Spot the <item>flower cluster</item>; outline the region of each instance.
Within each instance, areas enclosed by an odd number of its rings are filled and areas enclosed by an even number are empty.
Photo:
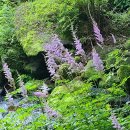
[[[95,49],[93,48],[92,52],[92,56],[93,64],[96,70],[99,71],[103,71],[104,69],[103,63],[101,59]]]
[[[12,76],[12,74],[9,67],[8,68],[7,62],[6,64],[3,60],[3,69],[5,76],[8,80],[10,87],[13,87],[15,90],[15,82]]]
[[[51,55],[57,59],[62,60],[63,56],[63,54],[62,54],[65,48],[64,47],[57,35],[54,35],[51,40],[51,42],[44,47],[46,52],[51,53],[49,54],[53,54]]]
[[[52,117],[56,118],[60,116],[59,115],[56,111],[49,107],[49,105],[48,105],[46,100],[44,100],[44,104],[45,104],[44,108],[44,112],[45,112],[48,118],[52,118]],[[46,99],[48,97],[48,93],[49,89],[47,85],[46,84],[42,84],[44,85],[40,88],[42,91],[33,92],[35,93],[33,94],[39,98]]]
[[[59,117],[59,116],[58,112],[57,112],[50,107],[49,106],[46,102],[44,109],[45,112],[48,118],[53,118],[51,117],[55,118]]]
[[[113,128],[117,129],[118,130],[123,130],[123,129],[119,123],[115,115],[114,116],[113,112],[110,118],[112,120]]]
[[[79,69],[80,69],[80,65],[79,64],[75,62],[75,60],[72,56],[72,54],[67,50],[69,49],[65,49],[64,56],[63,58],[64,62],[68,63],[70,65],[69,69],[73,70],[71,71],[75,71]]]
[[[70,65],[69,69],[74,70],[78,70],[82,67],[81,66],[83,67],[83,65],[76,63],[74,58],[73,58],[71,53],[68,51],[69,50],[65,48],[60,40],[57,35],[54,35],[52,38],[51,43],[50,43],[45,46],[44,46],[46,53],[46,59],[47,59],[46,61],[48,68],[49,71],[51,76],[54,76],[55,75],[58,68],[58,64],[56,63],[64,63],[64,62]]]
[[[100,34],[100,29],[99,29],[97,24],[95,20],[94,22],[94,18],[92,21],[93,25],[93,29],[95,37],[98,43],[99,46],[100,44],[99,43],[103,44],[104,39],[101,33]]]
[[[50,55],[50,52],[47,52],[46,56],[47,60],[46,61],[48,68],[49,72],[51,76],[55,75],[56,71],[58,68],[58,66],[55,61],[51,53]]]
[[[48,96],[48,91],[49,89],[47,85],[43,84],[42,88],[41,86],[42,91],[40,91],[34,92],[34,95],[40,98],[47,98]]]
[[[34,92],[34,95],[40,98],[44,98],[48,97],[48,94],[42,92],[40,91],[36,91],[38,92]]]
[[[86,56],[85,52],[82,47],[82,45],[80,41],[76,36],[75,31],[72,31],[74,41],[76,49],[76,55],[81,55],[82,56],[84,60],[86,60]]]

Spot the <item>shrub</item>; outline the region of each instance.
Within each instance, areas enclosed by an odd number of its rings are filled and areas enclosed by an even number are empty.
[[[0,45],[0,56],[6,60],[4,61],[7,61],[10,66],[11,69],[17,68],[19,70],[20,68],[20,72],[23,68],[23,64],[24,64],[23,58],[27,57],[26,56],[24,53],[22,48],[17,40],[15,35],[14,22],[14,8],[7,2],[9,1],[3,1],[3,3],[1,3],[0,8],[0,42],[1,40]],[[1,64],[0,66],[0,71],[1,69]]]

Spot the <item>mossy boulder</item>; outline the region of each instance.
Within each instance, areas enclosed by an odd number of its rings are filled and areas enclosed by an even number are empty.
[[[62,36],[64,32],[63,30],[71,26],[71,22],[73,21],[66,21],[67,18],[73,19],[78,12],[76,11],[79,9],[75,8],[75,1],[69,1],[69,5],[67,1],[65,2],[64,3],[59,0],[55,0],[55,2],[52,0],[35,0],[37,1],[30,2],[26,2],[21,4],[16,8],[15,19],[15,25],[17,37],[21,43],[22,46],[27,55],[31,56],[33,55],[37,55],[39,52],[44,51],[44,46],[45,44],[50,42],[50,39],[54,33],[58,34],[64,39],[66,39]],[[70,32],[69,35],[67,36],[70,36]]]
[[[27,55],[32,56],[32,55],[36,55],[40,52],[44,50],[43,45],[48,42],[49,42],[51,35],[53,31],[52,23],[50,19],[51,17],[53,20],[52,15],[55,11],[56,12],[55,8],[49,8],[49,11],[47,10],[48,8],[46,8],[48,2],[49,5],[49,1],[34,1],[36,2],[26,2],[21,4],[21,5],[17,7],[15,15],[15,23],[16,33],[19,40],[20,41],[23,48]],[[50,6],[52,6],[52,3],[50,3]],[[48,20],[48,22],[45,21]]]

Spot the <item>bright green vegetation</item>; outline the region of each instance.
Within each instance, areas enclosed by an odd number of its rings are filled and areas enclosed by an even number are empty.
[[[2,60],[4,59],[8,64],[10,68],[16,84],[16,90],[8,92],[12,95],[15,104],[9,107],[7,94],[0,104],[0,130],[122,130],[113,127],[112,121],[110,118],[113,112],[114,113],[123,130],[130,130],[130,48],[130,0],[126,0],[123,2],[119,0],[39,0],[20,0],[17,2],[13,0],[0,0],[0,55]],[[71,29],[72,25],[78,29],[76,33],[81,42],[88,57],[84,64],[84,69],[79,72],[75,72],[71,73],[69,69],[69,65],[65,63],[61,63],[58,70],[60,77],[51,79],[51,77],[45,76],[45,79],[41,79],[40,74],[38,79],[35,75],[39,74],[41,68],[37,69],[40,65],[40,59],[38,56],[41,54],[45,55],[45,47],[46,43],[50,43],[53,34],[57,34],[68,49],[72,54],[76,62],[78,63],[82,60],[80,56],[74,56],[75,49],[72,43],[73,41]],[[89,15],[91,15],[97,23],[102,33],[105,40],[102,49],[97,45],[94,38],[92,21]],[[90,56],[93,45],[102,60],[104,68],[104,71],[98,71],[94,69],[92,56]],[[41,87],[46,84],[49,89],[47,97],[37,97],[33,92],[41,91]],[[25,88],[28,93],[28,97],[21,96],[21,89],[19,83],[18,73],[25,84]],[[55,116],[49,117],[45,111],[46,104],[60,115],[56,118]],[[2,71],[2,61],[0,64],[0,89],[4,89]],[[115,35],[116,41],[114,44],[111,34]]]

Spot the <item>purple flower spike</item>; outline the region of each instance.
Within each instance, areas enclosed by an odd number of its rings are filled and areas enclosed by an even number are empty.
[[[48,68],[49,71],[51,76],[55,75],[56,71],[58,67],[58,66],[55,61],[53,57],[51,57],[53,56],[48,53],[47,57],[48,57],[47,61],[46,61]]]
[[[44,110],[48,118],[53,118],[51,117],[55,118],[59,117],[59,115],[56,111],[49,107],[47,103],[46,102]]]
[[[104,69],[103,63],[95,49],[93,48],[92,52],[93,64],[96,70],[99,71],[103,71]]]
[[[63,55],[62,52],[64,51],[64,47],[57,35],[54,35],[52,38],[51,43],[47,44],[45,47],[45,51],[48,52],[54,56],[52,57],[55,57],[57,59],[62,60]]]
[[[14,80],[12,76],[12,74],[9,67],[8,68],[7,62],[6,64],[3,60],[3,69],[5,76],[8,80],[10,87],[13,87],[15,90],[15,84]]]
[[[56,77],[60,76],[55,72],[58,70],[59,66],[59,64],[64,63],[66,63],[70,65],[69,69],[74,70],[80,70],[81,66],[81,63],[80,65],[77,63],[76,63],[74,58],[70,52],[64,47],[57,35],[54,35],[52,38],[51,42],[50,44],[46,44],[46,46],[44,46],[46,53],[46,54],[45,58],[47,59],[46,62],[47,66],[51,76]]]
[[[103,44],[104,39],[101,33],[100,34],[100,29],[99,29],[97,24],[96,21],[92,20],[93,24],[93,28],[95,37],[97,41],[98,43],[99,41],[98,45],[99,43]]]
[[[82,45],[80,41],[76,36],[75,32],[73,30],[72,32],[74,41],[76,48],[76,55],[81,55],[84,59],[85,60],[86,59],[86,55],[84,49],[83,51]]]
[[[110,118],[112,120],[113,128],[117,129],[118,130],[123,130],[123,129],[119,123],[115,115],[114,116],[113,112]]]
[[[38,91],[40,92],[34,92],[34,95],[40,98],[44,98],[48,97],[48,92],[42,92]]]

